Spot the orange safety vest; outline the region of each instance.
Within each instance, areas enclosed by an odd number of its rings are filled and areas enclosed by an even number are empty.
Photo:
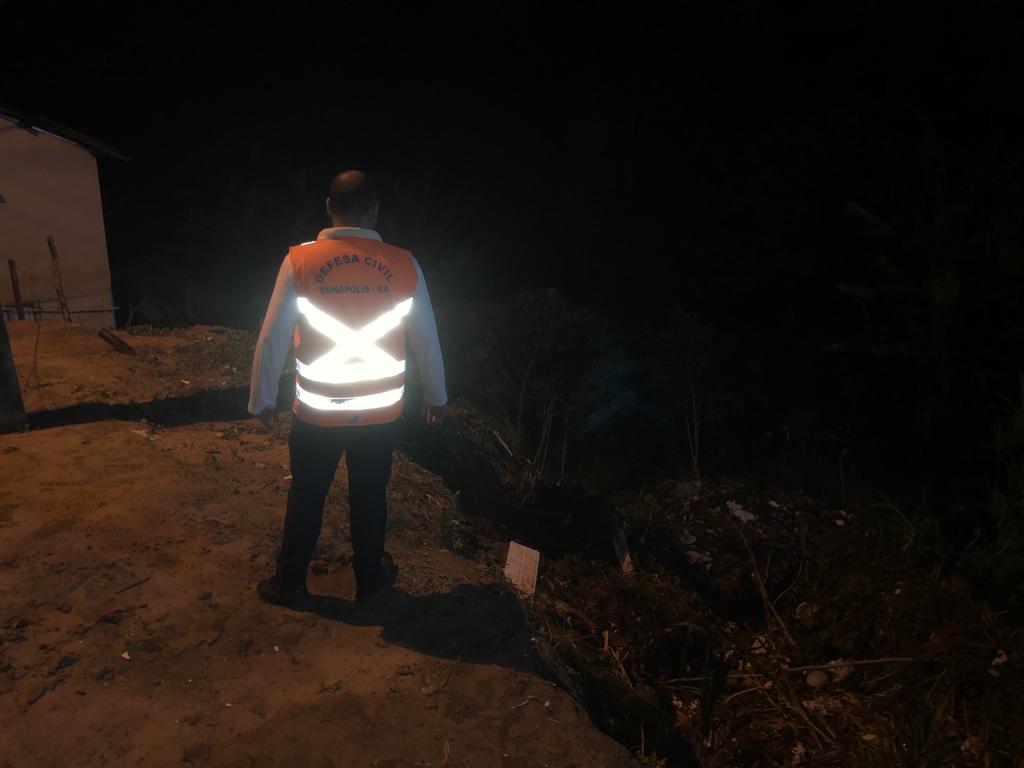
[[[368,238],[346,237],[325,239],[289,249],[300,317],[294,333],[297,373],[293,413],[305,422],[328,427],[355,426],[392,422],[401,416],[405,382],[405,319],[409,314],[418,279],[411,252]]]

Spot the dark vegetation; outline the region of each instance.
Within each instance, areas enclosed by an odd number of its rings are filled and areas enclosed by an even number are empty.
[[[539,596],[530,609],[539,644],[563,683],[587,703],[597,723],[656,765],[772,765],[801,764],[886,766],[1011,765],[1019,753],[1021,712],[1020,516],[995,473],[975,480],[991,494],[972,496],[943,477],[933,480],[915,462],[887,453],[907,474],[901,478],[849,459],[875,422],[841,421],[849,442],[781,421],[773,435],[745,430],[742,396],[714,389],[714,335],[708,324],[685,314],[659,343],[676,353],[673,374],[657,368],[650,357],[633,362],[622,348],[597,350],[588,341],[604,321],[544,290],[495,306],[474,306],[445,316],[455,333],[453,372],[477,407],[452,419],[456,433],[471,436],[454,473],[476,540],[466,548],[466,529],[457,543],[472,553],[474,543],[512,538],[538,548],[545,556]],[[614,545],[617,536],[628,543],[634,573],[623,573]],[[480,532],[472,526],[475,515],[497,526]],[[700,469],[698,438],[712,456]],[[676,381],[675,402],[662,388]],[[919,451],[929,454],[924,430]],[[967,529],[963,515],[975,509]]]
[[[198,45],[192,67],[222,73],[199,89],[175,85],[179,70],[158,68],[132,125],[95,112],[99,85],[66,93],[67,119],[136,155],[134,165],[104,167],[115,290],[125,321],[170,324],[212,322],[256,328],[284,248],[317,231],[326,179],[342,164],[378,173],[387,192],[382,231],[417,252],[432,286],[455,398],[469,404],[452,419],[461,446],[444,448],[470,527],[444,523],[452,547],[471,554],[491,535],[513,535],[541,550],[546,565],[531,618],[564,682],[589,704],[597,722],[656,764],[701,758],[709,765],[1014,765],[1019,756],[1021,635],[1024,601],[1024,120],[1019,96],[1024,18],[1014,3],[721,2],[665,13],[571,14],[495,43],[498,31],[459,41],[460,56],[445,60],[446,41],[432,38],[429,53],[394,40],[398,79],[366,71],[374,96],[357,118],[322,97],[332,57],[288,58],[276,40],[249,39],[248,57],[236,60]],[[612,541],[625,534],[636,572],[623,576]],[[131,92],[136,77],[110,64],[115,89]],[[806,674],[823,671],[828,681],[814,689]]]

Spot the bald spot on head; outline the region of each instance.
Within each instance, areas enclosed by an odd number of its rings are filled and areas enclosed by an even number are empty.
[[[374,227],[379,203],[378,194],[372,180],[366,173],[356,170],[346,170],[335,177],[331,185],[328,200],[328,210],[336,226],[353,226]]]

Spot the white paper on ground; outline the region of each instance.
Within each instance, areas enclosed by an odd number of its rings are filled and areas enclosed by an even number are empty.
[[[530,596],[535,593],[540,554],[537,550],[522,546],[517,541],[510,542],[504,573],[505,577],[520,591]]]

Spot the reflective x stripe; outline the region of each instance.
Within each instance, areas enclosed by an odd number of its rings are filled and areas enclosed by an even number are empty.
[[[309,364],[297,360],[297,370],[300,376],[309,380],[331,384],[345,384],[383,379],[403,373],[405,369],[405,360],[400,361],[375,345],[376,341],[399,326],[401,320],[411,311],[412,298],[403,301],[361,329],[353,330],[314,305],[304,297],[298,297],[298,308],[314,329],[331,339],[337,345],[331,351]],[[362,362],[350,362],[355,358],[359,358]]]
[[[404,386],[399,388],[375,394],[348,398],[333,398],[308,392],[296,383],[296,396],[298,400],[315,409],[327,411],[362,411],[388,407],[401,401],[404,391]]]

